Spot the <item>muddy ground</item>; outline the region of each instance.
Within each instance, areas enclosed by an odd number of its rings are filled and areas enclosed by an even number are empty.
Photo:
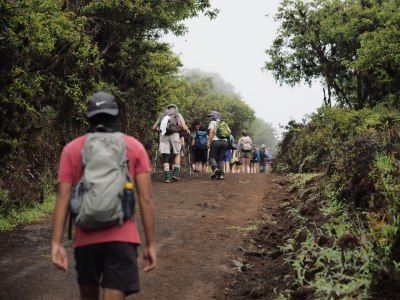
[[[275,289],[284,289],[285,276],[289,271],[283,261],[283,256],[278,247],[284,234],[290,229],[291,223],[282,212],[282,204],[289,200],[285,187],[285,178],[277,175],[269,174],[227,174],[224,181],[213,181],[208,178],[209,174],[194,174],[191,178],[187,175],[179,182],[164,184],[157,173],[153,180],[153,188],[156,211],[156,225],[158,248],[158,268],[150,273],[141,273],[141,293],[128,298],[132,299],[276,299]],[[50,260],[51,215],[45,221],[21,227],[11,232],[0,234],[0,299],[57,299],[79,299],[70,242],[65,239],[71,263],[70,269],[65,273],[54,268]]]

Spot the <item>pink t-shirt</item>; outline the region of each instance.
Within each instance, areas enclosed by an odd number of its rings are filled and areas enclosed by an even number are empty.
[[[91,244],[116,241],[140,244],[140,239],[137,225],[133,219],[126,220],[122,226],[115,226],[104,229],[92,230],[84,230],[75,225],[74,247],[77,247]],[[70,183],[74,185],[79,181],[82,175],[82,157],[81,153],[86,139],[86,135],[76,138],[65,146],[62,152],[59,166],[58,177],[58,182]],[[135,178],[138,174],[149,173],[151,170],[150,162],[146,151],[143,145],[138,140],[125,134],[124,139],[126,146],[127,157],[129,161],[129,168],[132,178]]]

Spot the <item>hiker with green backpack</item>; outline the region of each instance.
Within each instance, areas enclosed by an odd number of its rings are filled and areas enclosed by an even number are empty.
[[[180,170],[181,166],[181,158],[180,154],[182,147],[180,132],[183,131],[187,134],[191,134],[185,123],[183,116],[179,113],[178,108],[175,104],[169,104],[166,109],[157,120],[152,127],[153,130],[160,132],[160,136],[159,149],[163,159],[164,181],[166,183],[170,183],[172,178],[173,181],[179,181]],[[169,162],[172,157],[174,161],[172,175],[171,172]]]
[[[155,268],[157,261],[154,223],[155,219],[150,176],[151,168],[146,150],[142,144],[133,137],[119,132],[119,111],[115,96],[100,91],[90,97],[87,108],[87,116],[89,124],[88,134],[78,137],[64,147],[61,155],[58,173],[58,188],[54,213],[51,257],[55,266],[65,272],[68,268],[67,252],[61,243],[68,215],[73,217],[75,228],[73,244],[76,263],[76,268],[81,299],[99,299],[101,286],[104,300],[123,299],[128,295],[139,292],[137,249],[141,242],[135,218],[135,204],[140,208],[141,218],[147,245],[144,251],[143,257],[145,262],[144,271],[149,271]]]
[[[221,117],[220,113],[217,111],[213,111],[207,115],[212,118],[211,119],[209,126],[208,148],[210,148],[209,157],[209,163],[212,169],[212,174],[210,178],[215,179],[224,180],[225,153],[228,148],[228,142],[231,132],[231,131],[226,123]]]

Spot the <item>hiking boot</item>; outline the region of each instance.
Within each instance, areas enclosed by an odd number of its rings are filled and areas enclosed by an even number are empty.
[[[212,179],[214,179],[220,176],[221,172],[219,169],[215,169],[210,177]]]
[[[170,171],[164,171],[164,182],[166,183],[170,183],[171,181],[171,176]]]
[[[180,168],[174,167],[173,171],[172,180],[177,181],[179,181],[179,178]]]
[[[220,174],[218,177],[219,180],[223,180],[224,178],[224,174]]]

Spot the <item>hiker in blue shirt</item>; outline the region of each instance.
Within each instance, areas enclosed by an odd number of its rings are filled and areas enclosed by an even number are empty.
[[[192,143],[195,167],[194,172],[198,172],[197,173],[201,172],[206,173],[207,171],[207,163],[208,149],[207,145],[208,141],[208,134],[206,130],[203,126],[197,125],[196,124],[195,129],[196,129]]]
[[[257,147],[257,145],[253,144],[252,155],[252,157],[250,161],[250,165],[251,173],[259,173],[259,169],[260,157],[259,150]]]
[[[234,150],[232,146],[234,142],[234,139],[232,135],[229,136],[231,146],[230,147],[228,143],[228,147],[226,151],[225,152],[225,173],[231,173],[232,171],[232,167],[231,163],[232,159],[233,151]]]

